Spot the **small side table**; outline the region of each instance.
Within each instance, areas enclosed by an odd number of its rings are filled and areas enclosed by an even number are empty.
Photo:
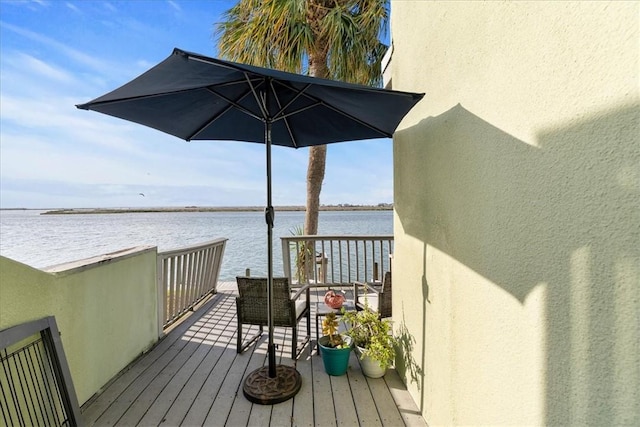
[[[355,304],[353,300],[346,300],[342,307],[338,309],[334,309],[330,307],[324,302],[316,302],[316,312],[315,316],[316,328],[316,351],[319,353],[318,341],[321,336],[319,333],[319,329],[320,325],[319,318],[325,316],[330,313],[334,313],[338,316],[342,316],[342,308],[344,308],[346,312],[352,311],[356,311]]]

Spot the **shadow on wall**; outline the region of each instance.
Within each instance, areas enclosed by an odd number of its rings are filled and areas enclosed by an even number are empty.
[[[403,306],[402,311],[402,319],[399,324],[398,328],[395,333],[396,337],[396,368],[408,375],[409,381],[417,386],[418,390],[422,393],[422,384],[421,379],[424,374],[424,372],[418,361],[414,359],[414,348],[416,343],[416,339],[410,332],[407,326],[405,316],[405,311]]]
[[[537,284],[546,283],[546,364],[546,424],[592,423],[600,425],[640,422],[640,175],[640,105],[631,105],[602,113],[564,127],[557,127],[539,134],[539,147],[533,147],[493,126],[457,104],[448,111],[401,132],[396,149],[405,163],[396,172],[396,212],[405,232],[424,243],[424,262],[427,269],[427,246],[435,247],[502,288],[522,303]],[[423,279],[424,307],[428,309],[428,289],[425,272]]]

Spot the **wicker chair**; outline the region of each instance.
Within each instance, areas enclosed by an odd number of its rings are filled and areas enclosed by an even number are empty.
[[[237,352],[240,353],[252,344],[262,335],[264,326],[268,326],[267,311],[267,277],[236,277],[239,294],[236,301],[238,328],[237,333]],[[273,278],[273,326],[292,328],[292,359],[296,360],[299,354],[297,345],[298,333],[297,327],[299,322],[304,316],[307,320],[307,335],[300,349],[310,340],[311,331],[310,312],[310,296],[309,287],[301,287],[292,297],[289,283],[287,278]],[[259,325],[259,333],[249,338],[247,342],[243,344],[242,324]],[[304,294],[307,298],[299,298]]]
[[[369,283],[362,283],[358,282],[354,283],[354,300],[356,309],[361,310],[363,309],[366,303],[369,307],[378,312],[380,318],[392,317],[392,280],[391,271],[385,273],[383,280],[382,285]]]

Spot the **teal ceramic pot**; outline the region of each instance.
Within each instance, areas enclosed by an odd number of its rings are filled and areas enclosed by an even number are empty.
[[[350,337],[345,337],[350,347],[342,348],[337,348],[327,347],[326,344],[328,341],[329,336],[322,336],[319,340],[320,351],[326,373],[333,376],[340,376],[345,374],[348,368],[350,355],[352,349],[352,345]]]

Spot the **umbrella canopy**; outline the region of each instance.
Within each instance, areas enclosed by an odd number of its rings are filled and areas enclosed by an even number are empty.
[[[277,403],[293,396],[300,388],[299,374],[292,367],[275,365],[275,346],[273,342],[272,289],[273,266],[272,253],[272,231],[274,214],[271,192],[271,144],[298,148],[347,141],[390,137],[406,113],[422,98],[423,94],[393,91],[321,79],[225,61],[176,49],[167,59],[125,85],[88,103],[77,105],[80,109],[93,110],[147,126],[186,140],[234,140],[266,144],[267,199],[266,216],[267,224],[269,356],[268,374],[262,369],[257,370],[246,378],[243,390],[248,399],[258,403]]]
[[[297,148],[346,141],[390,137],[406,113],[422,98],[423,94],[392,91],[316,78],[230,62],[174,49],[173,54],[156,66],[123,86],[86,104],[77,105],[82,109],[90,109],[145,125],[185,140],[232,140],[265,143],[264,120],[272,121],[272,144]],[[265,108],[263,96],[269,99]]]

